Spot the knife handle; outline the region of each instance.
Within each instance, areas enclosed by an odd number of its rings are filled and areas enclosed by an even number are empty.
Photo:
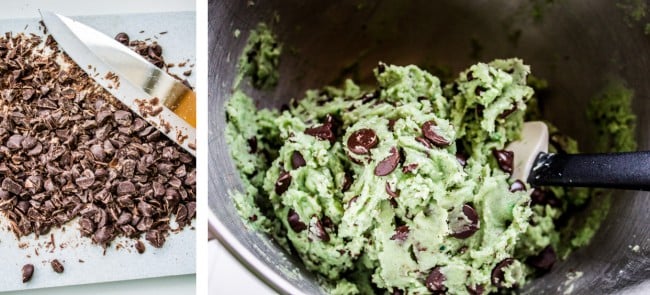
[[[191,90],[187,90],[170,105],[168,105],[168,108],[177,115],[193,127],[196,128],[196,96],[195,92]]]
[[[550,154],[540,153],[537,158],[527,181],[533,186],[552,185],[575,187],[588,187],[611,188],[650,191],[650,151],[636,152],[599,154]]]

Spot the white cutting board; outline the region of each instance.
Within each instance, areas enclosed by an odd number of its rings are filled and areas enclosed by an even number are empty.
[[[35,239],[33,235],[17,240],[13,233],[7,230],[7,221],[0,215],[0,291],[10,291],[50,287],[180,275],[195,273],[196,249],[195,230],[188,228],[176,234],[172,233],[162,249],[156,249],[143,239],[146,248],[145,254],[138,254],[132,246],[135,242],[127,239],[115,240],[105,252],[102,248],[92,244],[88,238],[80,237],[75,219],[65,226],[66,230],[52,230],[56,247],[52,248],[50,234]],[[102,12],[93,11],[90,16],[70,16],[111,36],[123,31],[130,35],[132,40],[136,39],[155,38],[164,50],[163,55],[168,63],[179,63],[190,59],[189,64],[195,64],[195,12],[172,12],[141,14],[95,15]],[[0,33],[15,31],[38,32],[38,18],[10,19],[6,16],[12,13],[4,9],[0,18]],[[189,287],[182,290],[176,290],[176,294],[185,294],[194,293],[193,284],[193,276],[157,280],[142,280],[143,284],[155,286],[165,280],[171,280]],[[35,264],[34,276],[30,282],[23,284],[21,278],[21,267],[27,263]],[[37,15],[37,6],[25,4],[15,7],[15,15]],[[61,274],[55,273],[50,266],[51,259],[57,259],[64,263],[65,271]],[[65,14],[65,6],[72,7],[74,1],[55,2],[61,6],[58,10],[56,5],[50,4],[48,9]],[[111,295],[112,285],[93,286],[98,293],[101,288]],[[111,5],[123,7],[132,1],[113,1]],[[62,294],[64,289],[58,288],[42,294]],[[159,289],[143,294],[155,294],[168,293]],[[190,68],[171,68],[179,74],[189,69]],[[193,86],[195,80],[193,75],[187,78]],[[120,285],[116,284],[112,292],[119,292]],[[136,290],[138,282],[129,282]],[[74,292],[71,288],[64,293]],[[158,33],[168,31],[163,35]]]

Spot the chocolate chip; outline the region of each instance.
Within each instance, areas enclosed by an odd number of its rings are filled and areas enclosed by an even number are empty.
[[[467,161],[468,157],[465,154],[458,152],[455,155],[457,160],[462,167],[465,167],[467,165]]]
[[[511,191],[509,192],[525,191],[526,189],[525,185],[521,180],[517,180],[511,184],[509,190]]]
[[[333,130],[333,118],[328,114],[325,119],[324,123],[318,126],[314,126],[306,129],[304,133],[315,137],[321,140],[326,140],[333,144],[335,140],[335,136]]]
[[[384,73],[386,69],[386,64],[382,63],[379,63],[377,69],[377,73],[380,74]]]
[[[557,255],[552,246],[549,245],[541,251],[538,255],[529,257],[526,263],[532,266],[541,271],[546,272],[550,270],[554,264],[557,259]]]
[[[160,45],[156,44],[152,44],[148,49],[148,56],[155,59],[160,58],[160,57],[162,54],[162,48]]]
[[[512,174],[513,168],[514,154],[512,151],[506,150],[495,150],[497,149],[493,150],[493,154],[496,159],[499,166],[503,171],[509,174]]]
[[[402,167],[402,172],[405,174],[413,172],[418,167],[418,163],[413,163],[406,165]]]
[[[67,88],[61,91],[62,98],[63,97],[67,99],[71,99],[71,100],[75,98],[76,96],[76,92],[74,89],[70,88]]]
[[[281,171],[279,176],[275,184],[275,190],[276,194],[281,195],[288,189],[291,183],[292,178],[289,172],[283,171]]]
[[[92,239],[94,242],[100,245],[104,245],[108,242],[113,238],[114,231],[113,227],[107,226],[105,226],[100,228],[93,234]]]
[[[445,275],[441,271],[441,267],[435,267],[427,277],[425,282],[426,288],[434,294],[444,294],[447,288],[444,286],[444,282],[446,279]]]
[[[294,232],[299,233],[306,229],[307,229],[307,227],[304,223],[300,221],[300,217],[293,209],[289,209],[287,218],[289,225],[292,229]]]
[[[513,264],[514,260],[513,258],[506,258],[497,264],[493,269],[491,273],[491,280],[492,284],[498,288],[502,288],[504,287],[505,275],[505,269],[509,267],[509,266]]]
[[[389,182],[386,182],[385,189],[387,193],[390,197],[395,198],[399,197],[399,191],[393,191],[390,186]]]
[[[22,268],[22,282],[25,283],[31,280],[32,277],[34,272],[34,266],[31,264],[25,264]]]
[[[483,285],[477,285],[473,286],[466,286],[466,289],[470,295],[482,295],[485,291],[485,289]]]
[[[451,236],[456,238],[463,239],[467,238],[473,235],[479,228],[479,218],[477,213],[475,209],[469,204],[464,204],[460,211],[460,212],[455,211],[450,215],[449,219],[451,231]]]
[[[506,110],[498,116],[500,117],[498,118],[504,119],[508,117],[510,115],[517,110],[517,106],[515,103],[510,109]]]
[[[165,242],[165,237],[163,233],[157,230],[151,230],[146,233],[145,238],[150,244],[157,248],[161,248]]]
[[[421,126],[423,136],[429,140],[434,145],[438,147],[445,147],[449,145],[450,141],[446,139],[437,133],[438,129],[436,123],[433,121],[427,121]]]
[[[292,165],[293,169],[297,169],[306,165],[306,162],[304,158],[300,152],[298,151],[294,151],[292,154]]]
[[[389,119],[388,121],[388,125],[387,125],[390,132],[393,132],[394,130],[394,126],[397,120],[393,119]]]
[[[426,139],[422,137],[415,137],[415,140],[422,144],[423,145],[427,148],[432,148],[432,147],[429,141]]]
[[[551,190],[547,190],[539,188],[535,188],[531,194],[531,206],[536,205],[543,205],[541,206],[549,205],[553,207],[557,208],[561,206],[561,202],[555,195]]]
[[[60,261],[56,259],[55,259],[51,261],[51,266],[54,271],[58,273],[60,273],[64,272],[64,267]]]
[[[127,126],[131,125],[132,121],[132,118],[131,113],[125,111],[119,110],[113,114],[115,120],[119,125],[123,126]]]
[[[258,148],[258,142],[256,137],[254,136],[247,140],[249,147],[249,151],[251,154],[255,154],[257,152]]]
[[[115,40],[122,44],[126,46],[129,46],[130,41],[129,37],[126,33],[122,32],[120,32],[115,36]]]
[[[29,150],[35,147],[38,142],[36,139],[36,138],[30,136],[26,136],[22,139],[21,144],[23,150]]]
[[[348,139],[347,144],[348,149],[352,152],[356,154],[363,155],[369,153],[370,149],[374,148],[378,143],[378,138],[373,130],[368,128],[364,128],[356,131],[351,134]]]
[[[5,177],[2,182],[1,187],[4,190],[12,193],[16,195],[20,195],[22,193],[23,189],[22,185],[12,179],[8,177]]]
[[[315,236],[320,240],[323,242],[328,242],[330,241],[330,237],[320,220],[316,218],[311,219],[314,221],[311,225],[310,223],[310,227],[309,229],[311,234]]]
[[[374,174],[378,176],[385,176],[389,174],[395,170],[399,163],[401,158],[399,153],[396,147],[392,147],[389,156],[384,159],[378,163],[374,170]]]
[[[83,189],[87,189],[91,187],[95,180],[95,176],[93,172],[87,169],[82,172],[81,176],[76,179],[75,182],[79,187]]]
[[[144,253],[146,248],[145,247],[144,243],[142,241],[138,240],[135,245],[135,248],[139,254],[140,254]]]
[[[128,181],[122,181],[124,182],[120,182],[117,187],[117,193],[118,195],[122,195],[133,194],[136,190],[135,186],[132,182]]]
[[[23,139],[23,136],[21,135],[16,134],[11,136],[10,136],[5,145],[10,149],[12,150],[16,150],[21,148],[21,143]]]
[[[342,187],[342,192],[344,192],[348,191],[351,186],[353,182],[353,179],[349,172],[345,172]]]
[[[397,226],[395,233],[390,239],[391,240],[405,241],[408,237],[409,233],[409,228],[407,225]]]

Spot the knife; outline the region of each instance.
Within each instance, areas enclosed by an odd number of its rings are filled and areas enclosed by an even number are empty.
[[[59,45],[72,60],[101,86],[133,111],[154,126],[162,133],[182,147],[191,154],[195,156],[196,138],[196,96],[195,92],[121,43],[86,25],[61,15],[47,11],[40,11],[43,22],[50,33]],[[117,80],[107,78],[117,76]],[[150,112],[153,107],[156,112]]]

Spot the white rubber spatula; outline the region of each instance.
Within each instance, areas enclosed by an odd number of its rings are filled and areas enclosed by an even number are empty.
[[[552,154],[547,152],[549,137],[547,125],[542,122],[534,121],[524,123],[522,134],[522,138],[509,144],[505,149],[512,151],[514,155],[512,179],[526,180],[531,186],[542,186],[546,185],[561,186],[613,188],[636,190],[650,190],[650,151],[619,153],[595,154]]]

